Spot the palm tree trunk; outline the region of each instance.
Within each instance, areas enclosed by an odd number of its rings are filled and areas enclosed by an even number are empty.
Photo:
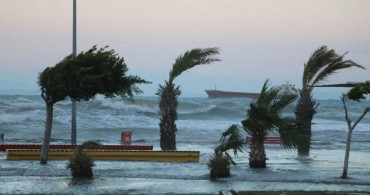
[[[250,167],[253,168],[265,168],[266,166],[266,157],[264,143],[265,136],[260,134],[257,132],[258,133],[253,133],[252,136],[250,148],[249,163]]]
[[[302,129],[303,133],[302,138],[302,142],[299,144],[297,149],[298,151],[298,155],[301,156],[309,156],[310,151],[311,139],[311,127],[305,127]]]
[[[300,91],[300,97],[297,104],[295,112],[296,118],[301,124],[301,129],[303,138],[301,143],[298,146],[298,155],[309,156],[311,140],[311,127],[313,116],[315,113],[315,102],[312,98],[308,89],[304,89]]]
[[[166,86],[160,86],[160,90],[157,94],[161,97],[159,105],[161,111],[162,117],[159,125],[160,127],[160,146],[162,150],[176,150],[176,134],[177,128],[175,122],[177,119],[177,104],[178,106],[177,97],[181,94],[179,88],[175,88],[174,84],[170,82],[166,82]]]
[[[46,120],[45,131],[44,136],[43,143],[41,151],[41,155],[40,164],[47,164],[47,162],[49,147],[50,143],[52,126],[53,118],[53,103],[46,103]]]
[[[176,125],[173,120],[171,115],[167,114],[165,115],[163,115],[160,124],[160,135],[161,133],[160,140],[160,146],[162,150],[176,150],[176,135],[175,133],[176,129]]]
[[[349,161],[350,146],[351,142],[352,130],[349,130],[348,132],[346,145],[346,149],[345,156],[344,165],[343,172],[341,178],[343,179],[347,178],[348,165]]]

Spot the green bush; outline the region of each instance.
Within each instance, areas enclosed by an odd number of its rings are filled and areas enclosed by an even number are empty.
[[[92,169],[95,165],[94,161],[91,156],[87,155],[87,153],[83,150],[89,146],[99,147],[103,147],[102,146],[98,141],[90,140],[86,141],[82,144],[76,147],[75,151],[73,155],[70,159],[67,165],[67,169],[71,169],[71,175],[74,177],[85,177],[89,178],[93,177],[93,173]]]
[[[67,169],[70,169],[71,171],[71,175],[74,177],[93,177],[93,174],[92,167],[96,166],[91,156],[88,155],[84,152],[81,153],[75,152],[73,156],[70,159],[67,165]]]
[[[230,158],[227,156],[221,153],[222,154],[215,154],[210,158],[208,164],[207,162],[208,167],[210,170],[210,178],[224,178],[230,176],[230,164],[231,166]]]

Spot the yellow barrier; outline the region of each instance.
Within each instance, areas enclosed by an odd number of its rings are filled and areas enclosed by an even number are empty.
[[[115,160],[150,161],[173,162],[199,162],[200,151],[139,151],[117,150],[86,150],[87,154],[91,156],[95,160]],[[40,156],[41,150],[27,150],[11,149],[7,149],[6,152],[7,160],[39,160]],[[49,160],[69,160],[73,153],[73,150],[49,150],[48,157]]]

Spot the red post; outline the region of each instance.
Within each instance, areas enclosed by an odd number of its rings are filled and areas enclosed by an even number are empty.
[[[131,145],[131,138],[132,132],[122,132],[121,137],[121,143],[125,145]]]

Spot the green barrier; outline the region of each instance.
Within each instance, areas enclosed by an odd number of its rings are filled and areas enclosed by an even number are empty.
[[[4,134],[2,133],[0,133],[0,141],[1,143],[4,142]]]

